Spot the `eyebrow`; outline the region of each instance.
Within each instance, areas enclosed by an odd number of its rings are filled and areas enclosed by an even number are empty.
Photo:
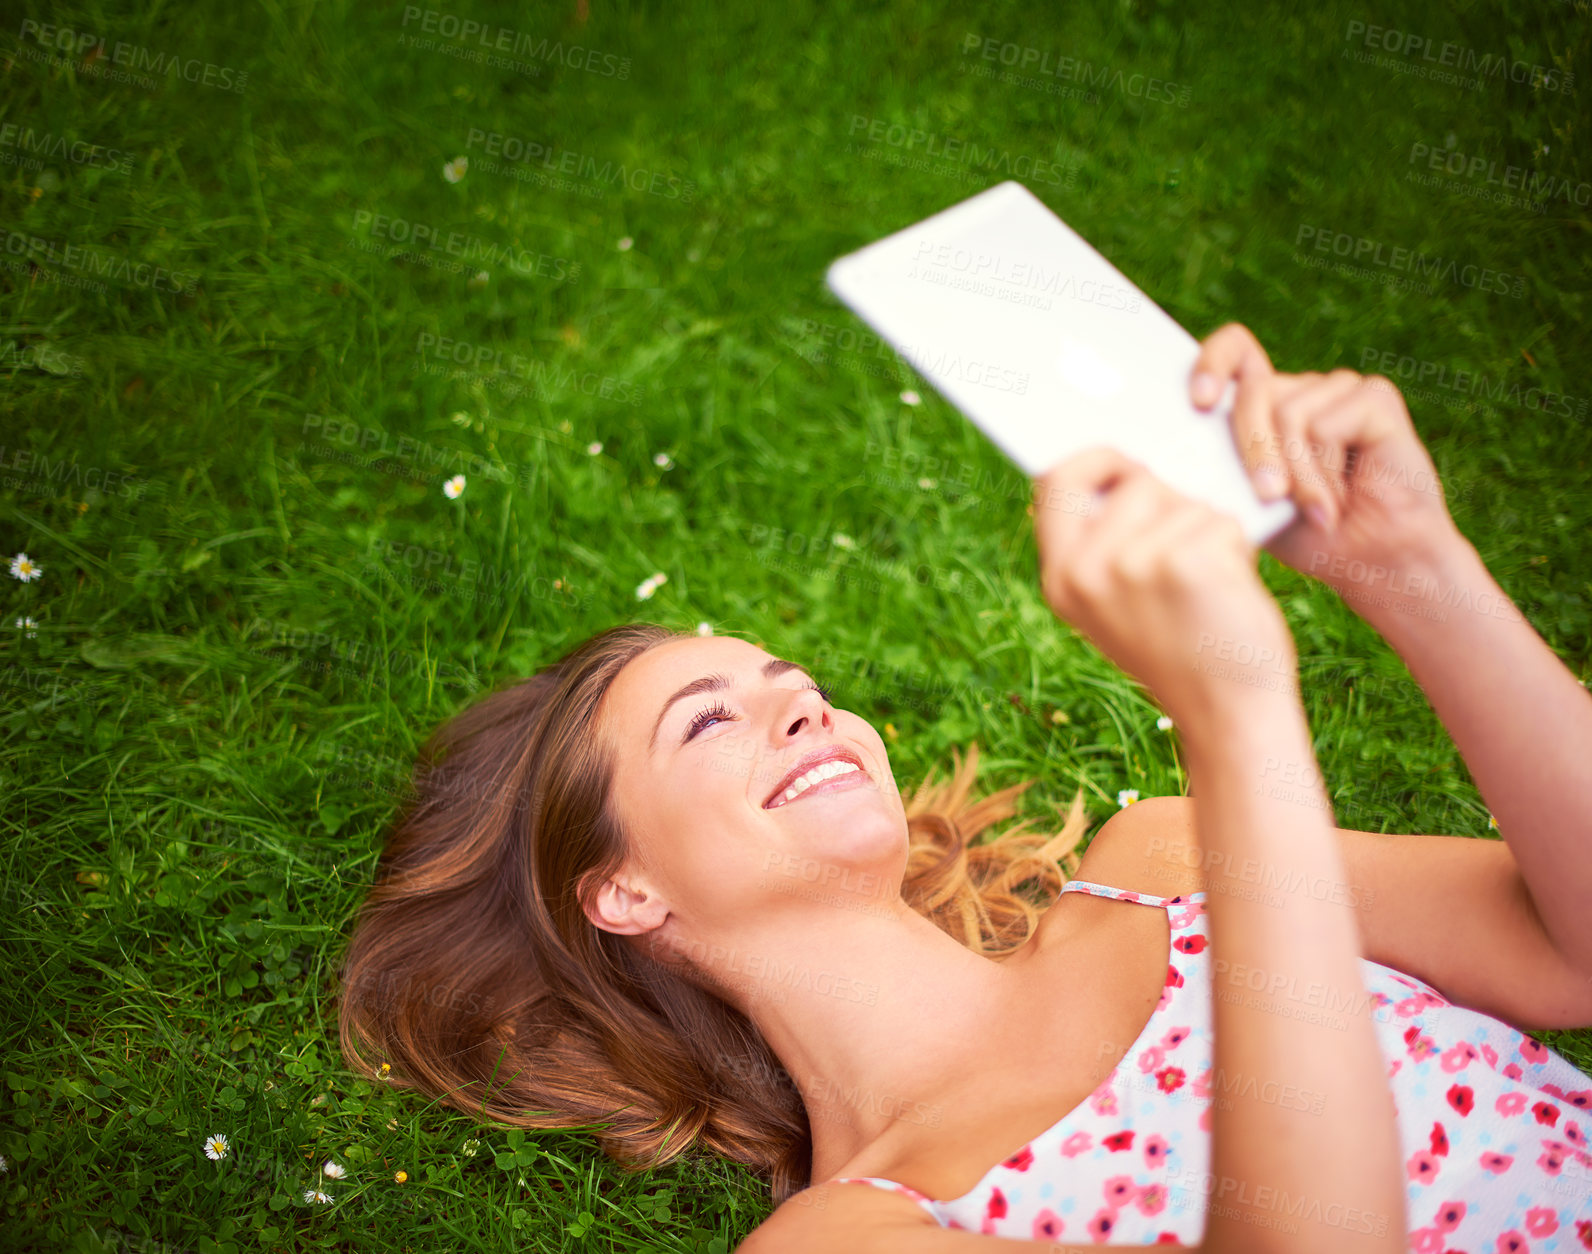
[[[649,753],[655,749],[658,733],[665,717],[676,702],[698,695],[728,689],[733,685],[731,679],[722,673],[714,673],[694,680],[679,689],[667,700],[657,716],[649,743]],[[773,657],[761,667],[763,677],[771,679],[789,671],[803,669],[796,663]]]

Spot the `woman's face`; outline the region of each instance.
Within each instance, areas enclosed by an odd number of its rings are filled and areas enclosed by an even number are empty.
[[[678,936],[722,938],[754,920],[766,922],[772,912],[796,912],[805,917],[852,899],[890,900],[900,891],[909,840],[905,812],[881,738],[864,718],[830,707],[804,670],[736,637],[705,637],[671,640],[629,661],[609,688],[600,713],[601,732],[615,751],[612,802],[636,853],[620,880],[636,881],[653,896],[634,909],[643,926],[612,928],[637,932],[658,923],[666,907]],[[610,893],[601,913],[611,925],[631,898]],[[788,786],[800,777],[809,787],[791,797]],[[821,758],[818,774],[806,773],[815,754]]]

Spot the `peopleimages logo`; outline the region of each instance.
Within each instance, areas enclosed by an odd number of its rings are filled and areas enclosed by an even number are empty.
[[[1451,41],[1436,43],[1431,37],[1350,20],[1345,33],[1345,43],[1361,42],[1369,54],[1358,59],[1374,59],[1376,52],[1386,52],[1407,62],[1417,61],[1425,64],[1411,67],[1425,71],[1442,67],[1476,75],[1475,84],[1480,87],[1485,79],[1507,78],[1511,82],[1529,85],[1535,89],[1575,94],[1573,73],[1503,55],[1484,53]],[[1444,79],[1456,76],[1433,72],[1432,78]],[[1345,47],[1344,54],[1349,55],[1351,50]]]
[[[506,27],[498,27],[438,10],[405,5],[401,25],[407,31],[413,25],[418,31],[462,44],[471,44],[486,52],[501,53],[516,57],[527,57],[545,64],[556,64],[606,77],[629,79],[632,59],[577,45],[570,45]]]

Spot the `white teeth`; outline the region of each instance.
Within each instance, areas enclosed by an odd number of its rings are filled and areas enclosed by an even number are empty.
[[[816,767],[800,776],[785,792],[780,799],[782,803],[789,802],[809,788],[830,778],[861,770],[856,764],[842,760],[832,760]]]

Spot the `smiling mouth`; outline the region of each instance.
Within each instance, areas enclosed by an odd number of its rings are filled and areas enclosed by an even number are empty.
[[[871,779],[855,754],[848,749],[836,748],[808,756],[784,777],[764,804],[765,809],[778,808],[815,792],[835,792],[870,783]]]

